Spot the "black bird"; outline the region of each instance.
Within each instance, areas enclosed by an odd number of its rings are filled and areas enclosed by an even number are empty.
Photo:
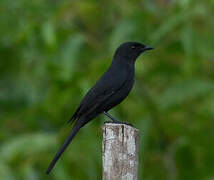
[[[108,69],[96,83],[88,92],[82,100],[76,111],[73,115],[69,121],[71,124],[74,123],[73,129],[72,130],[67,138],[54,157],[46,172],[48,175],[60,157],[72,140],[76,134],[80,129],[82,127],[98,115],[103,113],[111,119],[115,123],[120,123],[108,113],[109,110],[123,101],[127,96],[132,88],[134,83],[135,73],[135,62],[138,56],[145,51],[153,49],[152,47],[136,42],[127,42],[120,45],[117,49],[114,55],[112,63]]]

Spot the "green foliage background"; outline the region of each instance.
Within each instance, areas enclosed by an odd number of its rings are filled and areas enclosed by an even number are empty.
[[[140,159],[139,180],[210,180],[214,179],[214,48],[214,0],[146,0],[120,1],[106,0],[100,1],[90,0],[86,1],[50,0],[20,0],[16,1],[0,0],[0,6],[0,169],[0,178],[6,180],[38,180],[42,179],[65,180],[72,179],[79,180],[83,179],[92,180],[101,179],[102,174],[101,153],[101,127],[106,118],[102,115],[80,131],[49,177],[45,176],[45,171],[56,150],[61,144],[71,128],[66,124],[83,96],[110,64],[115,48],[122,42],[133,40],[145,43],[154,46],[155,50],[147,53],[139,58],[136,64],[136,82],[133,91],[125,101],[110,113],[122,120],[130,122],[140,129]]]

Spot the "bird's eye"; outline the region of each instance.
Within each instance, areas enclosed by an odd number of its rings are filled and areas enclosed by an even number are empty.
[[[132,50],[136,49],[136,46],[131,46],[131,49],[134,49]]]

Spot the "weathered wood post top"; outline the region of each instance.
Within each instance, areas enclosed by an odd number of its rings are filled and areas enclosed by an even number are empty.
[[[102,151],[103,165],[103,180],[137,180],[138,178],[138,158],[139,136],[139,130],[131,126],[123,124],[107,123],[102,127],[103,133]]]

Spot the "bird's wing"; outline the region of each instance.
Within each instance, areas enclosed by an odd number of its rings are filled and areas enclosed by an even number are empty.
[[[122,87],[126,80],[126,78],[120,79],[120,81],[113,81],[108,78],[105,76],[99,80],[92,89],[90,89],[81,102],[76,111],[68,122],[72,123],[77,119],[83,115],[86,115],[91,113],[92,112],[103,103],[110,97],[114,94]]]
[[[73,116],[71,118],[69,122],[72,123],[82,115],[86,115],[91,113],[92,112],[98,107],[107,99],[115,93],[115,91],[111,90],[107,91],[103,91],[103,93],[98,93],[94,90],[90,91],[87,94],[83,99]]]

